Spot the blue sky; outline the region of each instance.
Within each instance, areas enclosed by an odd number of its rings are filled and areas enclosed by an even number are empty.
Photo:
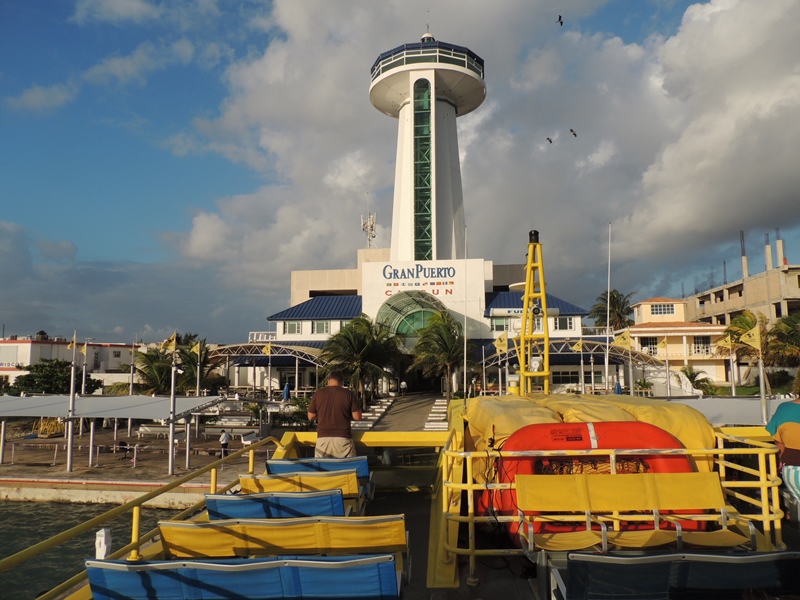
[[[725,260],[729,281],[740,276],[739,229],[746,232],[751,273],[764,269],[764,235],[780,227],[790,262],[800,263],[798,192],[800,155],[800,5],[793,0],[688,2],[683,0],[501,0],[491,5],[463,0],[384,2],[365,0],[295,0],[229,3],[216,0],[76,0],[68,2],[2,2],[0,9],[0,315],[6,334],[47,333],[117,341],[164,339],[176,328],[226,343],[245,340],[248,332],[265,329],[265,317],[288,306],[291,269],[354,268],[362,213],[378,212],[378,244],[388,246],[396,125],[368,104],[369,68],[379,52],[419,38],[428,22],[435,38],[468,46],[486,60],[487,100],[480,109],[458,121],[470,254],[503,263],[521,262],[528,228],[541,229],[551,293],[588,308],[605,287],[607,223],[612,222],[612,286],[640,298],[693,292],[694,281],[706,282],[712,270],[719,285]]]

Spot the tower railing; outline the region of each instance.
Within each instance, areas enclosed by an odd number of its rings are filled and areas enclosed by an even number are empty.
[[[386,72],[405,65],[424,62],[445,63],[463,67],[473,72],[483,80],[484,74],[483,60],[465,48],[447,45],[442,46],[439,41],[436,46],[415,44],[408,44],[399,47],[387,53],[382,54],[371,69],[371,80],[373,81]]]

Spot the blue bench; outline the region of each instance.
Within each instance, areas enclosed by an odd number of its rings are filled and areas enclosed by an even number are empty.
[[[367,456],[357,456],[345,458],[319,458],[297,459],[267,459],[265,463],[267,474],[283,474],[303,472],[328,472],[348,470],[355,470],[360,483],[364,486],[367,492],[367,497],[371,499],[374,495],[374,487],[373,475],[369,469]]]
[[[131,562],[123,560],[90,560],[85,563],[93,600],[156,600],[162,598],[173,600],[202,598],[206,600],[229,600],[234,597],[254,600],[282,598],[301,599],[319,599],[346,598],[380,600],[398,599],[400,595],[401,575],[397,572],[394,555],[388,554],[362,556],[281,556],[258,559],[247,559],[152,561]]]
[[[227,519],[282,518],[321,516],[347,516],[342,490],[336,489],[325,491],[303,492],[270,492],[247,494],[205,494],[205,500],[210,520]]]

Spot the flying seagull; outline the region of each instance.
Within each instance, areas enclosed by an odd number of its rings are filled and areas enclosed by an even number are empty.
[[[557,21],[558,24],[563,27],[564,22],[563,21],[562,15],[559,15]]]
[[[550,137],[546,137],[546,139],[551,145],[553,142],[553,141]]]
[[[575,130],[573,129],[571,129],[569,130],[572,135],[577,138],[577,134]]]

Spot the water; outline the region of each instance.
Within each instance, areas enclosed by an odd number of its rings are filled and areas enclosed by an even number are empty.
[[[0,558],[4,558],[114,508],[117,505],[25,502],[0,502]],[[48,590],[82,570],[85,559],[95,557],[95,530],[72,539],[55,550],[50,550],[26,563],[0,574],[0,597],[4,600],[32,600],[43,591]],[[131,518],[128,514],[118,517],[103,526],[110,528],[112,537],[111,548],[112,552],[129,543],[131,534]],[[170,519],[177,511],[142,509],[142,534],[154,528],[158,520]]]

